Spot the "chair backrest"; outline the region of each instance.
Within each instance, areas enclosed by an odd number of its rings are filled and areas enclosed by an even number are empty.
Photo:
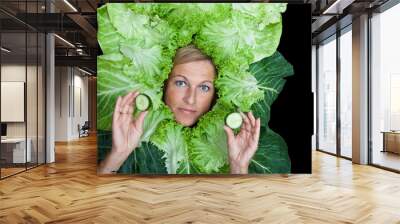
[[[90,124],[89,121],[85,121],[84,125],[81,127],[84,128],[89,129],[90,128]]]

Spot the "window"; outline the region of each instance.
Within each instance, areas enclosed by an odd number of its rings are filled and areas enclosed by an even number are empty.
[[[372,63],[371,80],[371,105],[372,111],[370,111],[371,121],[372,159],[373,164],[397,170],[400,170],[400,76],[400,64],[398,60],[400,49],[400,30],[396,28],[400,19],[400,4],[399,4],[379,14],[374,14],[371,20],[372,37],[371,56]]]
[[[347,30],[343,31],[344,32],[340,37],[340,123],[340,154],[345,157],[352,158],[352,31],[350,26]]]
[[[8,98],[8,105],[3,101],[0,107],[1,114],[7,115],[1,118],[1,125],[5,128],[0,146],[0,178],[4,178],[11,175],[18,173],[45,163],[45,60],[46,56],[45,47],[45,34],[27,26],[22,22],[7,14],[0,12],[0,17],[11,22],[2,24],[0,34],[1,55],[0,60],[0,81],[1,99]],[[45,1],[23,2],[22,1],[17,4],[20,9],[20,13],[39,13]],[[0,5],[4,6],[8,5],[15,6],[15,2],[10,1],[6,2],[1,1]],[[13,94],[14,98],[9,97]],[[10,108],[19,108],[14,110]]]
[[[318,149],[332,153],[336,153],[336,83],[336,35],[331,38],[326,43],[319,45],[318,52],[318,120]]]

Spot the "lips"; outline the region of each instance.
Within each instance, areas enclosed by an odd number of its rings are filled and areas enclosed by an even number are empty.
[[[180,111],[186,114],[192,114],[196,113],[196,111],[191,109],[185,108],[178,108]]]

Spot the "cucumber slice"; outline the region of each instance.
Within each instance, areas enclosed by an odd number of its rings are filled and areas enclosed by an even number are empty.
[[[236,112],[232,112],[234,113],[231,113],[227,116],[225,121],[227,126],[228,126],[233,129],[237,129],[237,128],[241,127],[242,123],[243,123],[243,119],[240,113]]]
[[[148,109],[150,105],[150,98],[144,94],[139,94],[136,98],[135,102],[136,104],[136,108],[141,111],[144,111]]]

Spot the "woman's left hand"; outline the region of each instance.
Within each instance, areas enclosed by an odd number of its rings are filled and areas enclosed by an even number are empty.
[[[231,174],[247,174],[250,161],[255,153],[258,147],[258,143],[260,131],[260,118],[255,119],[251,111],[247,115],[247,116],[241,113],[244,121],[242,125],[239,133],[235,136],[232,129],[225,125],[224,129],[227,135],[228,150],[228,154],[230,166],[230,170]]]

